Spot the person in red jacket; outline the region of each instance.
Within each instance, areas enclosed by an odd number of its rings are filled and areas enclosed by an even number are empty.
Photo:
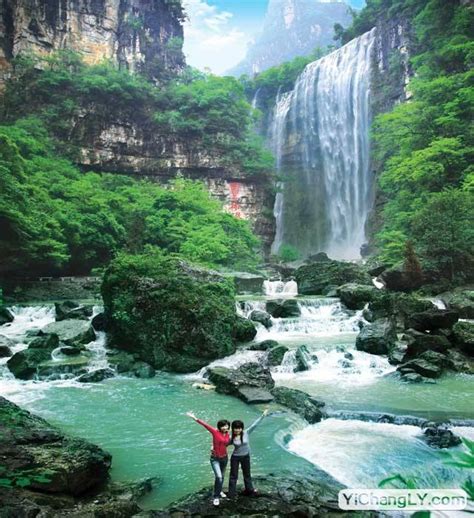
[[[195,416],[191,411],[186,414],[209,431],[212,435],[213,446],[212,447],[210,460],[212,469],[214,473],[215,477],[213,497],[213,504],[217,507],[220,503],[220,497],[225,497],[226,495],[222,492],[225,470],[228,462],[227,447],[230,443],[230,434],[229,436],[230,422],[227,420],[219,420],[217,424],[217,428],[214,428],[205,422]]]

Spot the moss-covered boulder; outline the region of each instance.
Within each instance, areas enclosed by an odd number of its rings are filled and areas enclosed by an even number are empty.
[[[474,323],[462,321],[455,324],[453,328],[454,342],[462,351],[470,356],[474,357]]]
[[[264,340],[264,341],[252,344],[248,347],[248,350],[259,351],[267,351],[273,348],[278,346],[279,344],[277,341],[273,340]]]
[[[0,455],[2,467],[1,478],[13,488],[24,487],[30,490],[76,496],[106,481],[111,462],[111,456],[100,448],[81,439],[69,438],[40,418],[33,415],[5,399],[0,397]]]
[[[193,266],[177,258],[162,255],[157,252],[143,255],[122,255],[110,264],[104,275],[102,292],[110,336],[109,345],[133,353],[138,358],[158,369],[176,372],[193,372],[206,365],[213,360],[233,353],[235,349],[234,335],[237,321],[235,310],[235,292],[232,282],[215,272]]]
[[[376,300],[379,296],[380,292],[375,286],[365,285],[361,285],[353,283],[347,283],[337,288],[336,292],[341,301],[348,309],[355,310],[363,309],[366,303]]]
[[[6,307],[0,305],[0,325],[4,325],[4,324],[12,322],[14,320],[14,316],[10,310]]]
[[[350,283],[354,283],[372,286],[372,281],[370,275],[366,272],[362,266],[354,263],[331,260],[315,262],[299,267],[294,274],[298,285],[298,293],[306,295],[315,295],[326,294],[328,289]]]
[[[443,310],[435,308],[429,310],[413,314],[409,316],[407,324],[409,327],[419,331],[432,331],[438,329],[448,329],[452,328],[459,318],[459,314],[453,310]]]
[[[271,366],[277,366],[281,365],[283,359],[288,349],[286,346],[282,345],[277,345],[277,346],[269,350],[267,356],[268,365]]]
[[[236,316],[232,333],[234,340],[239,343],[244,343],[252,341],[255,337],[257,333],[256,327],[253,322],[243,317]]]
[[[363,327],[356,339],[356,349],[362,351],[372,354],[385,355],[389,353],[396,343],[397,337],[395,324],[393,320],[389,319],[379,319],[374,322]]]
[[[462,289],[463,288],[444,293],[438,296],[447,306],[449,309],[453,309],[459,313],[460,318],[467,319],[474,319],[474,290]]]
[[[300,309],[298,305],[298,301],[295,299],[283,299],[279,300],[271,300],[266,303],[266,309],[268,313],[272,316],[276,318],[287,318],[296,317],[300,316]]]

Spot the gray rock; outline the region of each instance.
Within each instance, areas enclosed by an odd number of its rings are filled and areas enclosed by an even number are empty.
[[[404,336],[407,341],[407,348],[405,358],[405,360],[416,357],[426,351],[433,351],[441,353],[446,353],[451,346],[450,342],[446,337],[432,334],[423,333],[409,329]]]
[[[283,359],[285,354],[288,350],[287,346],[282,345],[278,345],[268,351],[267,360],[269,365],[272,366],[276,366],[281,365]]]
[[[96,339],[95,333],[91,325],[88,321],[70,319],[51,323],[41,329],[41,334],[43,335],[54,334],[58,336],[60,341],[67,345],[87,344]]]
[[[273,395],[267,390],[255,387],[245,386],[241,386],[239,389],[239,398],[245,402],[249,404],[271,403],[274,399]]]
[[[445,355],[432,351],[426,351],[420,355],[420,356],[401,365],[397,370],[410,369],[423,376],[430,378],[436,378],[440,377],[444,369],[450,365]]]
[[[102,368],[83,374],[76,380],[82,383],[96,383],[115,376],[114,370],[107,368]]]
[[[134,365],[133,368],[133,372],[136,377],[141,378],[151,378],[155,376],[156,372],[154,368],[150,365],[146,363],[141,361],[137,361]]]
[[[257,333],[255,326],[251,321],[243,317],[237,316],[234,328],[233,336],[237,342],[244,343],[252,341],[255,337]]]
[[[89,356],[79,356],[77,357],[71,357],[64,360],[56,361],[58,360],[50,360],[40,363],[37,368],[35,377],[38,379],[45,379],[49,380],[64,379],[64,378],[71,379],[81,375],[87,373],[87,367],[89,363]]]
[[[24,380],[32,379],[36,374],[39,365],[50,360],[51,358],[51,351],[47,349],[27,349],[16,353],[6,362],[9,369],[14,375],[17,378]]]
[[[279,344],[277,341],[273,340],[267,340],[253,344],[248,347],[248,350],[261,351],[266,351],[273,348],[277,347]]]
[[[68,356],[78,356],[85,349],[75,346],[64,346],[59,348],[59,352],[63,355]]]
[[[107,316],[103,313],[99,313],[93,317],[91,323],[93,327],[96,331],[106,331],[107,329],[108,321]]]
[[[465,319],[474,319],[474,290],[464,289],[456,289],[454,292],[447,292],[437,296],[447,305],[448,309],[452,309],[458,312],[460,318]]]
[[[39,336],[33,339],[29,344],[28,349],[44,349],[52,351],[59,346],[59,337],[55,334],[49,334],[47,335]]]
[[[311,424],[319,422],[325,416],[321,409],[325,406],[324,402],[318,400],[302,391],[283,387],[276,387],[271,390],[276,402],[290,409],[301,416]]]
[[[459,322],[454,325],[453,330],[453,336],[455,344],[465,353],[470,356],[474,358],[474,323],[470,322]]]
[[[92,306],[85,306],[73,301],[68,300],[55,303],[56,321],[60,321],[70,319],[77,319],[88,320],[88,318],[92,316],[93,309]]]
[[[364,351],[373,354],[388,354],[396,342],[397,338],[395,323],[390,319],[379,319],[374,322],[363,327],[356,339],[356,346],[357,350]]]
[[[435,426],[424,429],[423,436],[428,445],[434,448],[440,449],[444,449],[457,446],[462,442],[460,438],[451,431],[445,428]]]
[[[250,320],[263,324],[267,329],[271,327],[272,325],[271,315],[267,312],[258,310],[255,310],[251,312],[249,316]]]
[[[336,292],[342,303],[348,308],[352,310],[359,310],[364,308],[365,304],[374,300],[379,297],[380,291],[375,286],[355,284],[356,283],[349,283],[338,287]]]
[[[296,317],[300,316],[300,310],[296,299],[286,299],[282,300],[275,300],[267,301],[266,306],[267,312],[271,315],[276,318],[287,318]]]
[[[302,345],[297,348],[295,355],[296,365],[293,372],[300,372],[309,370],[310,368],[309,362],[311,358],[311,356],[306,345]]]
[[[8,357],[12,355],[13,354],[11,349],[15,346],[15,342],[7,337],[3,335],[0,335],[0,358],[3,357]]]
[[[12,356],[13,352],[12,351],[8,346],[4,345],[0,345],[0,358],[8,357]]]
[[[0,306],[0,325],[4,325],[4,324],[12,322],[14,320],[14,316],[9,309],[5,306]]]
[[[408,327],[412,328],[419,331],[431,331],[437,329],[452,328],[459,318],[458,312],[451,310],[432,309],[427,311],[412,314],[408,320]]]
[[[235,287],[238,294],[263,294],[263,283],[265,279],[262,275],[258,275],[245,272],[234,272],[224,275],[233,278]]]
[[[259,397],[263,394],[256,391],[249,391],[250,388],[255,389],[262,389],[267,392],[271,390],[274,386],[274,382],[268,369],[257,363],[248,363],[241,366],[237,369],[230,369],[223,367],[214,367],[208,369],[209,381],[216,386],[216,391],[222,393],[232,395],[246,401],[250,401],[250,396],[255,397]]]

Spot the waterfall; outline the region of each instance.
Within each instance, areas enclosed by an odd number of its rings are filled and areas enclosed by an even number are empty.
[[[332,53],[308,65],[297,80],[293,91],[278,96],[274,111],[269,137],[271,146],[275,153],[278,171],[281,178],[274,208],[277,227],[272,253],[277,253],[282,244],[292,245],[305,255],[322,251],[336,259],[354,259],[360,257],[360,247],[366,241],[365,224],[373,201],[369,154],[370,96],[370,72],[375,30],[372,30]]]

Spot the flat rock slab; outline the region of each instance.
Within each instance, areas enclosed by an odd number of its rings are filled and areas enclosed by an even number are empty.
[[[89,321],[70,319],[66,320],[63,320],[59,322],[52,322],[41,329],[41,334],[55,334],[58,336],[60,341],[67,345],[84,344],[90,343],[92,341],[96,338],[95,333]]]

